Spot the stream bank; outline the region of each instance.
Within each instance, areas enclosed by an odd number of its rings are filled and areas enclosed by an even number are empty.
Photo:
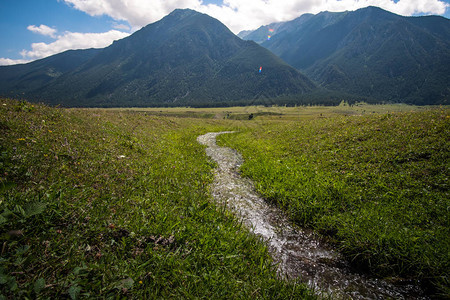
[[[243,223],[257,235],[261,236],[266,242],[270,252],[277,264],[280,275],[287,278],[299,278],[306,283],[320,295],[329,296],[333,298],[354,299],[427,299],[419,287],[410,284],[394,285],[380,279],[370,277],[366,275],[353,272],[346,261],[339,252],[335,251],[316,234],[312,231],[300,229],[291,225],[280,209],[268,204],[256,194],[252,181],[239,175],[238,171],[243,162],[241,155],[231,148],[217,146],[216,137],[221,134],[233,133],[230,131],[208,133],[197,138],[199,143],[207,146],[206,154],[217,163],[211,190],[212,195],[219,204],[224,205],[242,219]]]

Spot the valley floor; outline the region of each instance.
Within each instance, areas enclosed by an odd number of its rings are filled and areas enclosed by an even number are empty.
[[[240,151],[246,159],[241,172],[255,181],[258,192],[268,200],[282,207],[297,224],[314,228],[331,239],[345,256],[356,266],[383,277],[394,277],[400,280],[422,280],[432,284],[432,292],[448,295],[449,244],[448,171],[450,112],[448,108],[395,106],[283,107],[254,107],[210,109],[61,109],[7,99],[0,99],[0,217],[1,241],[0,294],[7,298],[83,297],[182,298],[314,298],[313,294],[298,282],[280,280],[264,243],[245,229],[235,216],[213,201],[209,190],[215,164],[207,158],[203,147],[195,141],[198,135],[213,131],[233,130],[237,133],[219,137],[221,142]]]

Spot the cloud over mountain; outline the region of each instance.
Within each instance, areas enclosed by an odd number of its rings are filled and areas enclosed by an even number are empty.
[[[30,25],[26,28],[29,30],[35,33],[40,34],[45,36],[49,36],[53,38],[57,37],[56,36],[55,33],[56,35],[57,30],[55,29],[42,24],[39,26],[34,25]]]
[[[22,59],[15,59],[3,58],[4,57],[0,58],[0,66],[6,66],[10,65],[21,64],[30,62],[30,60]]]
[[[110,45],[115,40],[122,39],[130,34],[116,30],[112,30],[102,33],[87,33],[69,32],[65,32],[61,35],[57,36],[55,41],[51,43],[33,43],[31,46],[32,50],[24,50],[20,53],[24,58],[33,59],[38,59],[50,56],[67,50],[74,49],[103,48]],[[42,24],[41,26],[48,27]]]
[[[63,0],[69,5],[92,16],[107,15],[117,20],[125,20],[136,29],[158,20],[177,8],[189,8],[206,13],[220,20],[235,33],[247,29],[254,29],[264,24],[275,22],[291,20],[304,13],[317,13],[321,11],[335,11],[354,10],[369,6],[377,6],[395,13],[407,16],[417,14],[444,14],[450,5],[440,0],[400,0],[396,1],[390,0],[245,0],[224,0],[219,4],[206,4],[199,0],[155,0],[151,1],[141,0],[130,0],[125,2],[117,0]]]

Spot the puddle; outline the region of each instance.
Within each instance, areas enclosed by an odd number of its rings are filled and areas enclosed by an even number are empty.
[[[267,242],[271,254],[278,265],[278,270],[281,275],[287,278],[299,278],[317,291],[318,294],[326,297],[348,299],[428,299],[418,287],[412,284],[394,285],[382,280],[352,272],[345,260],[339,253],[334,251],[313,232],[296,228],[291,225],[281,211],[275,207],[268,204],[256,194],[251,180],[239,176],[238,170],[243,161],[241,155],[233,149],[216,145],[216,138],[219,134],[232,133],[231,131],[208,133],[197,138],[198,142],[207,146],[205,153],[219,165],[215,171],[215,178],[211,188],[211,192],[216,201],[230,209],[242,219],[245,225]]]

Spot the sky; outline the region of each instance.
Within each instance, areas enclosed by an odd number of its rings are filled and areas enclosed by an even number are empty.
[[[106,47],[114,41],[125,37],[146,25],[159,20],[177,8],[190,8],[217,18],[236,34],[243,30],[251,30],[274,22],[289,21],[305,13],[318,13],[322,11],[337,11],[354,10],[373,5],[403,16],[438,15],[450,18],[450,0],[0,0],[0,65],[8,65],[28,62],[72,49],[101,48]]]

